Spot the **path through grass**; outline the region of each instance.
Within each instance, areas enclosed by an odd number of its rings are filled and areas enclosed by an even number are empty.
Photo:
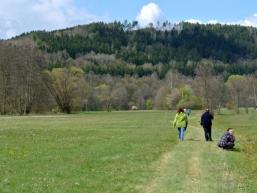
[[[199,124],[200,111],[194,113],[189,119],[190,125],[186,133],[185,141],[181,143],[177,139],[177,130],[170,127],[169,120],[174,118],[174,113],[163,111],[149,111],[147,112],[115,112],[109,113],[101,112],[67,116],[40,116],[18,117],[0,117],[0,193],[129,193],[235,193],[255,193],[257,189],[257,154],[256,131],[257,113],[252,111],[249,115],[242,113],[238,115],[227,112],[215,117],[213,133],[214,142],[205,142],[202,129]],[[236,151],[224,151],[216,147],[218,140],[228,126],[234,127],[237,140]]]
[[[151,181],[143,186],[140,192],[151,193],[218,193],[255,193],[257,189],[257,181],[256,172],[257,165],[256,153],[255,156],[253,151],[246,153],[247,144],[245,144],[247,133],[251,132],[256,133],[255,124],[256,118],[252,120],[249,116],[253,118],[254,114],[245,115],[247,114],[236,115],[232,114],[226,116],[222,115],[217,116],[215,122],[213,130],[214,132],[214,142],[205,142],[204,140],[203,131],[199,124],[199,119],[200,115],[199,112],[190,117],[190,127],[187,129],[185,141],[179,143],[168,153],[164,154],[166,158],[165,164],[161,168],[157,170]],[[217,148],[217,143],[224,130],[229,126],[234,127],[237,135],[237,145],[235,151],[225,151]],[[243,118],[236,119],[243,116],[247,121],[248,119],[247,126],[245,120],[241,125],[241,129],[236,129],[240,126],[235,123],[239,120],[243,121]],[[246,126],[250,128],[248,131],[244,130]],[[251,161],[248,154],[251,154]],[[161,158],[159,162],[163,162]]]

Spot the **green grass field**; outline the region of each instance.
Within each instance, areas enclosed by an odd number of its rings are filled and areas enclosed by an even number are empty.
[[[257,131],[256,127],[257,117],[257,112],[251,111],[248,115],[244,113],[237,115],[230,112],[225,112],[215,117],[213,132],[215,141],[207,143],[203,140],[203,133],[199,125],[200,111],[194,112],[189,118],[190,126],[187,130],[185,141],[181,144],[177,139],[177,130],[172,128],[168,122],[174,117],[174,112],[160,111],[138,111],[134,112],[97,112],[75,115],[11,117],[0,117],[0,193],[117,193],[164,193],[181,192],[223,193],[227,192],[254,193],[257,189]],[[235,151],[222,151],[216,145],[218,140],[227,127],[234,127],[237,142]]]

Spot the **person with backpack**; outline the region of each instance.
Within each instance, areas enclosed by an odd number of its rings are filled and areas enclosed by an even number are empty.
[[[201,122],[200,123],[204,129],[205,139],[207,141],[213,141],[212,138],[212,121],[214,118],[212,114],[210,113],[209,109],[205,109],[207,110],[202,114],[201,118]]]
[[[233,134],[233,130],[232,128],[228,128],[224,135],[221,138],[218,144],[218,147],[228,150],[233,148],[235,144],[235,138]]]
[[[179,140],[182,141],[184,140],[184,134],[187,128],[188,123],[188,119],[186,114],[182,108],[180,108],[178,109],[173,122],[173,126],[174,128],[178,128]]]

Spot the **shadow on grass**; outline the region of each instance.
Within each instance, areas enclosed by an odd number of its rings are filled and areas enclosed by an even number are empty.
[[[185,139],[185,141],[204,141],[202,139],[198,139],[188,138],[190,139]]]
[[[224,149],[224,151],[238,152],[241,152],[241,149],[239,148],[234,148],[232,149]]]
[[[185,139],[185,141],[200,141],[204,142],[213,143],[217,142],[218,140],[213,139],[212,141],[207,141],[204,139],[198,139],[188,138],[190,139]]]
[[[241,152],[241,149],[239,148],[235,148],[233,149],[232,150],[232,151],[237,152]]]

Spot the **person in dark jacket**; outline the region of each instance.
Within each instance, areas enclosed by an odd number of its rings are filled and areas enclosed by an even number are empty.
[[[221,138],[218,144],[218,147],[225,149],[232,149],[234,147],[235,143],[235,138],[233,134],[233,130],[232,128],[228,128],[224,135]]]
[[[205,135],[205,140],[208,141],[213,141],[212,138],[212,121],[214,118],[212,114],[210,113],[209,109],[205,109],[207,110],[202,114],[201,119],[201,123],[199,123],[203,126]]]

